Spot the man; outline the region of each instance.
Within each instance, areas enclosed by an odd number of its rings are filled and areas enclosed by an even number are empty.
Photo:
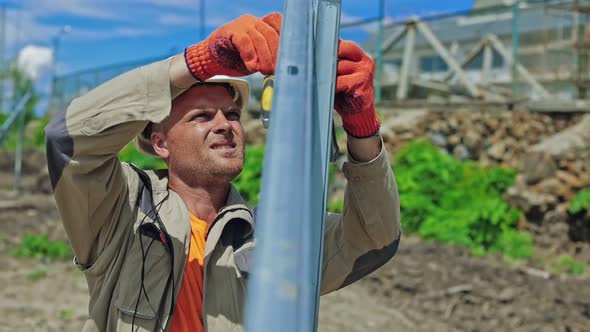
[[[83,331],[228,331],[241,330],[244,318],[244,304],[251,252],[254,245],[254,219],[243,199],[230,183],[242,170],[244,157],[244,131],[239,118],[248,101],[248,87],[246,81],[221,75],[242,76],[257,72],[273,74],[282,19],[277,13],[261,18],[246,15],[221,27],[206,40],[187,48],[184,53],[123,74],[73,101],[66,111],[57,116],[46,129],[48,164],[56,201],[75,256],[74,262],[86,275],[90,294],[89,317]],[[340,45],[335,108],[341,116],[348,135],[349,162],[342,168],[349,181],[344,214],[329,215],[326,224],[321,293],[325,294],[354,282],[383,265],[396,253],[400,235],[398,194],[393,175],[378,132],[379,126],[373,103],[373,61],[352,42],[342,41]],[[141,151],[161,157],[169,167],[167,171],[144,171],[118,160],[117,153],[134,138]]]

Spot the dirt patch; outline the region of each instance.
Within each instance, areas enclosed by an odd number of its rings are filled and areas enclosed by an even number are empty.
[[[3,318],[2,331],[80,331],[88,313],[88,299],[87,286],[82,274],[76,270],[71,262],[41,262],[37,260],[23,260],[10,257],[6,252],[1,252],[0,257],[0,263],[3,267],[0,273],[0,282],[3,286],[0,295],[0,314]]]
[[[587,279],[551,274],[530,262],[508,267],[500,257],[474,257],[465,249],[452,246],[430,243],[414,238],[404,238],[398,254],[392,261],[372,275],[351,286],[322,298],[321,303],[319,331],[339,331],[590,331],[590,283]],[[46,262],[13,258],[10,253],[17,244],[19,234],[31,232],[53,232],[52,238],[64,238],[63,231],[57,218],[31,218],[29,214],[37,209],[33,202],[39,202],[39,212],[47,208],[43,199],[31,199],[30,207],[20,210],[0,209],[0,263],[3,268],[0,273],[0,284],[7,285],[0,290],[0,314],[3,318],[3,327],[8,331],[79,331],[87,315],[88,296],[84,276],[68,261]],[[51,216],[54,212],[44,211],[37,214]]]
[[[590,331],[590,282],[587,275],[578,277],[548,273],[547,264],[540,259],[549,259],[564,251],[549,242],[541,248],[539,256],[528,262],[507,263],[500,257],[474,257],[464,248],[426,242],[416,238],[404,238],[397,256],[388,264],[370,276],[351,286],[322,298],[321,304],[319,330],[327,332],[336,331],[557,331]],[[24,233],[48,234],[50,239],[66,239],[52,196],[34,191],[31,186],[23,195],[17,196],[11,191],[0,191],[0,282],[3,286],[0,290],[0,315],[3,319],[2,329],[8,331],[79,331],[87,317],[88,297],[86,283],[82,274],[68,261],[46,261],[13,258],[11,253]],[[576,244],[573,254],[590,257],[590,247],[586,244]],[[32,182],[40,176],[36,174],[24,179]],[[555,233],[564,234],[567,230],[556,228]]]
[[[401,313],[418,328],[431,328],[424,325],[424,318],[429,318],[445,324],[454,331],[583,331],[590,330],[590,283],[584,279],[550,274],[528,263],[521,266],[506,267],[502,259],[491,257],[483,258],[473,257],[467,250],[463,248],[424,242],[416,239],[406,239],[395,259],[374,275],[360,282],[380,304],[388,307],[399,308]]]

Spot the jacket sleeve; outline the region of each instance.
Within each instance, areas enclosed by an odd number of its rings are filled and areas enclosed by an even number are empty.
[[[130,169],[119,162],[118,153],[143,130],[149,121],[160,122],[169,114],[171,106],[171,92],[169,76],[170,58],[131,71],[119,76],[72,101],[68,108],[56,115],[45,129],[48,169],[56,203],[78,264],[85,266],[92,265],[110,240],[120,216],[124,212],[129,201],[128,194],[128,183],[132,173]]]
[[[375,159],[367,163],[344,163],[343,172],[348,181],[345,194],[343,214],[328,214],[325,227],[321,295],[344,287],[366,276],[385,264],[395,255],[399,244],[401,234],[399,196],[394,176],[388,158],[387,151],[383,147],[381,154]]]

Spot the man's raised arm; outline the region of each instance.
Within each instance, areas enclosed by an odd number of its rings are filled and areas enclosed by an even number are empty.
[[[343,214],[329,214],[326,222],[321,291],[324,294],[344,287],[362,278],[383,265],[393,257],[398,248],[401,232],[398,190],[387,153],[383,146],[379,132],[379,122],[374,105],[373,73],[375,68],[373,61],[354,43],[342,40],[339,45],[335,107],[342,119],[344,128],[348,135],[348,145],[349,161],[343,165],[343,172],[348,181],[345,194]]]
[[[77,260],[82,266],[91,266],[110,242],[121,219],[131,222],[132,218],[122,215],[130,212],[129,200],[134,198],[129,188],[136,187],[137,177],[130,169],[119,162],[117,155],[122,148],[143,132],[149,122],[159,123],[170,114],[172,100],[197,81],[204,81],[216,75],[244,76],[259,71],[266,75],[274,72],[281,21],[281,15],[274,13],[262,18],[245,15],[217,29],[206,40],[188,47],[183,54],[130,71],[107,82],[71,102],[68,108],[56,115],[46,129],[48,167],[55,198],[67,234]]]

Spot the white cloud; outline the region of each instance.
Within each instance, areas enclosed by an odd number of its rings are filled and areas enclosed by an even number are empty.
[[[355,16],[349,15],[345,13],[341,13],[341,24],[346,24],[356,22],[362,20],[366,18]]]
[[[74,16],[101,19],[122,19],[126,16],[124,11],[120,10],[122,5],[118,1],[114,0],[88,1],[89,0],[19,0],[19,7],[36,16],[48,16],[56,14],[68,14]]]
[[[126,27],[120,27],[122,28],[117,28],[109,34],[112,36],[113,35],[120,37],[140,37],[148,34],[151,32],[147,29],[138,28]]]
[[[194,25],[197,20],[196,15],[189,16],[187,15],[180,15],[171,13],[168,13],[161,15],[158,20],[160,24],[169,25]]]
[[[134,0],[134,3],[135,2],[160,6],[173,7],[185,9],[195,8],[194,9],[198,8],[199,4],[198,1],[192,0]],[[202,0],[200,1],[204,1],[206,0]]]
[[[139,37],[149,35],[162,35],[176,31],[180,28],[193,28],[199,26],[199,0],[103,0],[99,1],[77,0],[18,0],[18,5],[7,10],[6,48],[9,54],[15,55],[23,45],[32,43],[50,46],[61,27],[52,22],[54,17],[65,16],[60,21],[72,26],[73,32],[62,37],[65,40],[78,41],[98,41],[116,37]],[[206,16],[206,25],[210,28],[215,28],[238,16],[236,6],[219,11],[219,4],[205,0],[208,12],[218,14]],[[93,20],[91,25],[82,23],[86,17]],[[75,18],[69,22],[70,17]]]
[[[6,36],[6,58],[16,58],[20,50],[24,45],[33,44],[48,46],[52,45],[52,39],[58,34],[60,27],[46,25],[39,23],[36,16],[31,11],[15,10],[9,10],[7,13]],[[61,38],[68,38],[88,40],[98,39],[106,34],[104,31],[96,31],[74,28],[73,32]]]
[[[361,17],[345,14],[347,13],[341,13],[341,24],[348,24],[356,22],[360,22],[367,19],[367,17]],[[358,25],[354,27],[370,33],[376,32],[378,29],[378,21],[372,21],[372,22],[361,24],[363,25]],[[391,17],[386,16],[383,21],[385,26],[386,25],[393,23],[394,19]],[[354,28],[351,25],[350,28]]]
[[[22,70],[32,78],[35,80],[41,76],[46,71],[50,69],[53,62],[53,50],[50,48],[33,45],[28,45],[23,48],[18,55],[17,64],[18,68]]]

